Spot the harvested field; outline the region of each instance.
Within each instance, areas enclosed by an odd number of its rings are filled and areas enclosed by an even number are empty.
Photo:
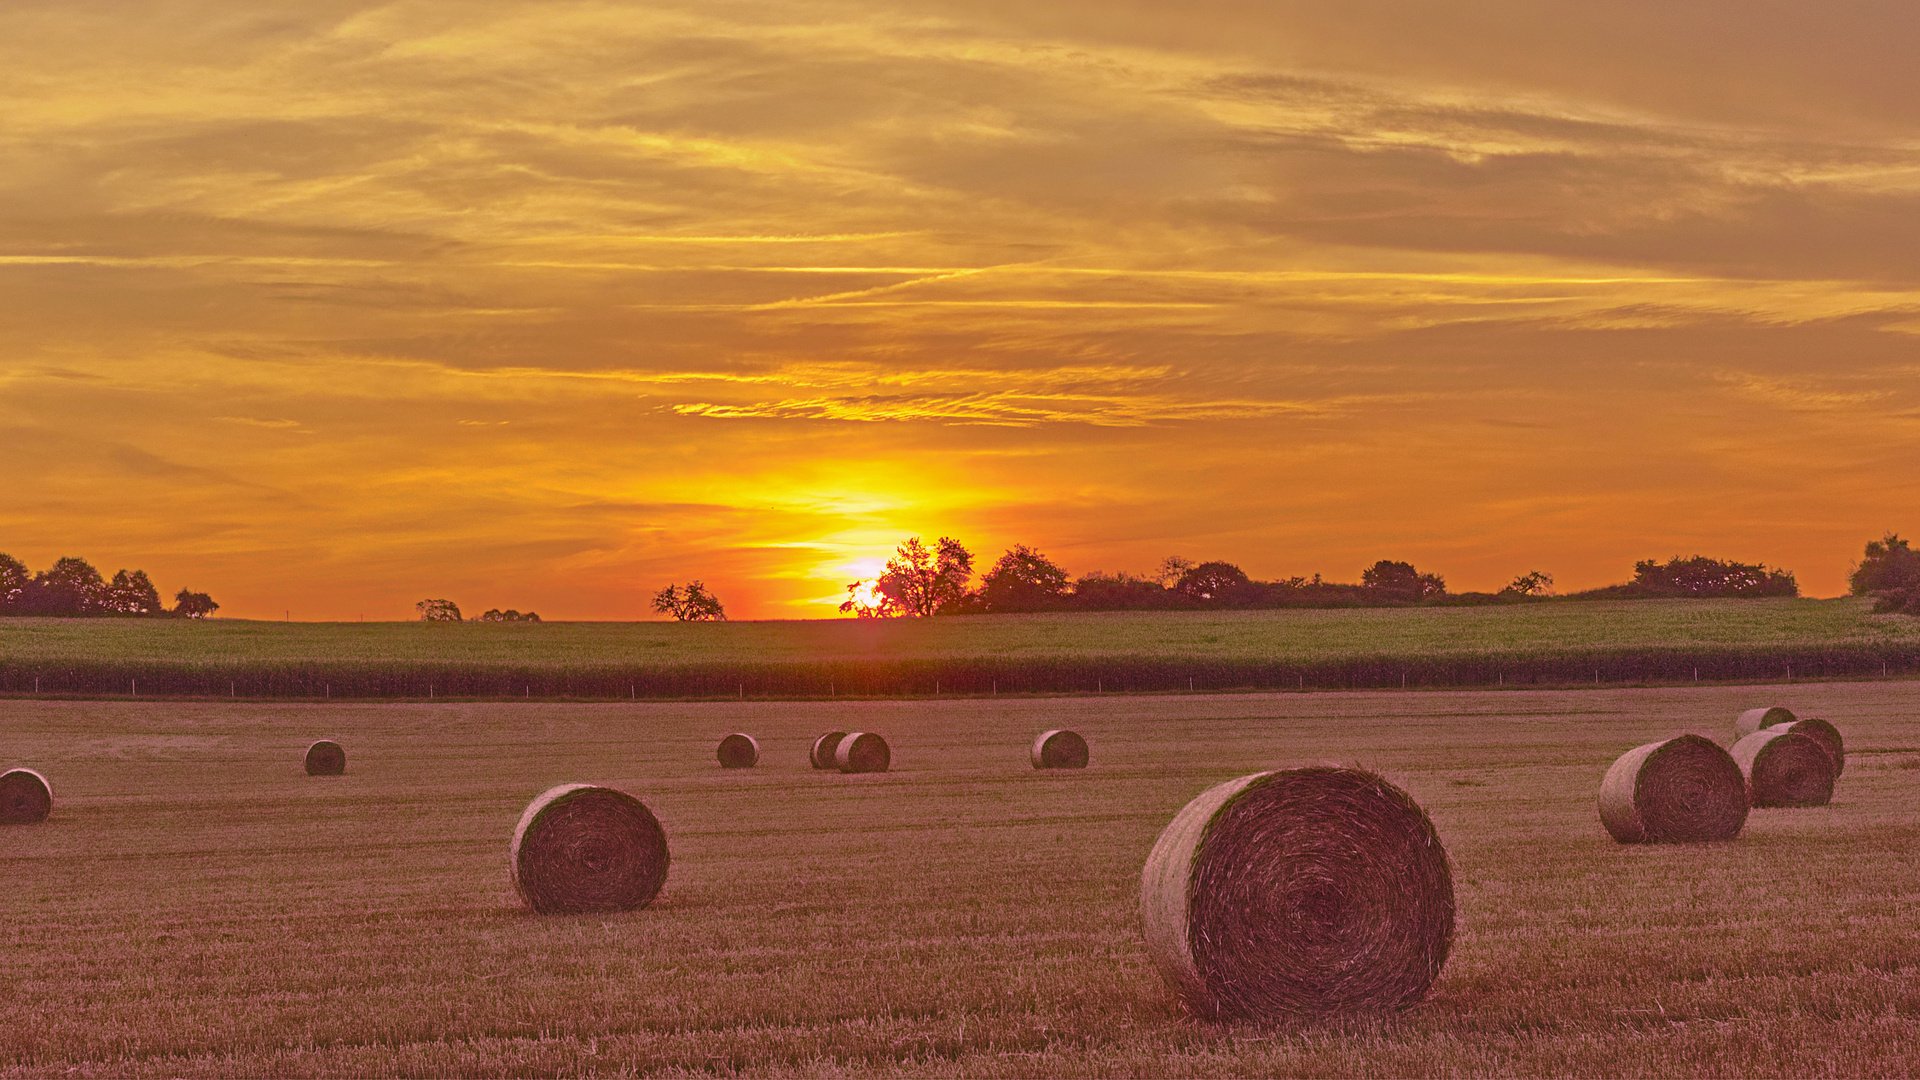
[[[15,1022],[0,1026],[0,1076],[607,1075],[1915,1075],[1920,1064],[1920,906],[1910,856],[1920,845],[1920,692],[1898,683],[1801,684],[1777,693],[1796,712],[1827,717],[1848,733],[1849,767],[1830,806],[1753,816],[1737,841],[1707,846],[1616,845],[1594,814],[1599,778],[1622,749],[1691,730],[1721,740],[1751,688],[1128,697],[914,702],[355,705],[0,701],[10,758],[56,777],[61,797],[45,824],[0,831],[0,975]],[[1406,790],[1429,814],[1451,857],[1459,922],[1451,956],[1422,1005],[1397,1015],[1294,1024],[1207,1024],[1180,1015],[1144,951],[1137,912],[1139,872],[1159,829],[1202,789],[1251,771],[1325,761],[1365,766]],[[512,891],[502,853],[528,800],[566,780],[610,784],[643,798],[673,839],[672,875],[648,909],[609,915],[535,917]],[[834,725],[887,733],[893,771],[851,778],[806,767],[810,742]],[[318,729],[354,748],[353,770],[325,784],[288,783],[288,748]],[[1062,725],[1084,733],[1101,751],[1088,770],[1034,771],[1021,752],[1035,731]],[[732,773],[713,766],[714,731],[754,731],[772,764]]]

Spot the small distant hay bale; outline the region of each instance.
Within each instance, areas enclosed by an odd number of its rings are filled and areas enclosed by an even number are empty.
[[[835,757],[838,745],[848,734],[842,731],[831,731],[818,737],[813,744],[810,753],[810,763],[814,769],[834,769],[838,767]]]
[[[1795,722],[1796,718],[1794,713],[1783,707],[1776,706],[1772,707],[1747,709],[1738,715],[1735,726],[1736,738],[1742,738],[1756,731],[1771,727]]]
[[[1827,805],[1831,800],[1834,777],[1834,764],[1826,749],[1813,739],[1781,726],[1757,731],[1736,742],[1730,754],[1744,776],[1751,805],[1756,808],[1789,808]]]
[[[1833,769],[1836,780],[1844,770],[1845,757],[1844,742],[1840,733],[1834,725],[1822,718],[1808,717],[1777,726],[1812,739],[1826,750],[1833,764]]]
[[[1639,746],[1618,757],[1604,776],[1599,795],[1599,814],[1604,827],[1620,843],[1704,842],[1730,840],[1740,833],[1751,807],[1741,769],[1724,748],[1699,735],[1684,736]]]
[[[836,765],[842,773],[887,772],[890,766],[890,748],[884,738],[877,734],[865,732],[855,732],[847,734],[837,745],[833,755]]]
[[[1455,904],[1449,861],[1431,821],[1411,797],[1379,776],[1355,768],[1315,767],[1254,774],[1213,787],[1190,802],[1159,835],[1142,872],[1140,913],[1149,954],[1191,1013],[1211,1019],[1251,1019],[1409,1006],[1423,998],[1447,959],[1455,931]]]
[[[532,801],[521,816],[510,844],[510,872],[514,887],[532,910],[542,914],[606,913],[645,907],[661,889],[667,875],[669,855],[665,833],[655,816],[638,798],[614,788],[571,782],[551,788]]]
[[[756,740],[750,736],[742,733],[733,733],[724,737],[720,742],[717,749],[717,755],[720,765],[724,768],[732,769],[753,767],[759,759],[760,750]]]
[[[1075,732],[1064,729],[1054,729],[1040,733],[1033,742],[1031,753],[1033,767],[1037,769],[1081,769],[1088,765],[1090,753],[1086,740]]]
[[[0,824],[30,824],[44,821],[50,814],[53,798],[50,784],[43,775],[30,768],[14,768],[0,776]]]
[[[336,742],[329,740],[319,740],[310,745],[305,756],[305,772],[311,776],[336,776],[344,774],[346,767],[346,757],[343,747]]]

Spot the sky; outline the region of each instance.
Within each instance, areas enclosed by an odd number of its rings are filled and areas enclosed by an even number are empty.
[[[349,2],[11,0],[0,8],[0,548],[37,570],[68,554],[214,595],[224,617],[399,620],[427,596],[570,619],[653,619],[648,599],[666,583],[702,579],[736,618],[822,618],[906,536],[955,536],[986,565],[1015,542],[1033,545],[1071,572],[1149,572],[1167,556],[1233,561],[1254,577],[1353,580],[1377,558],[1409,560],[1465,591],[1544,569],[1562,592],[1627,580],[1635,560],[1701,554],[1793,569],[1807,595],[1838,595],[1866,540],[1920,526],[1920,7],[1909,3],[1149,2]]]

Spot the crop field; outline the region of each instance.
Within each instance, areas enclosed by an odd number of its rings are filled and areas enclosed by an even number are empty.
[[[0,619],[0,693],[259,698],[471,698],[820,697],[1256,688],[1287,689],[1705,681],[1920,673],[1920,618],[1872,615],[1864,598],[1548,603],[1487,607],[1262,611],[1068,613],[912,619],[718,623],[284,623],[232,620]]]
[[[1910,1076],[1920,1072],[1920,684],[1896,680],[1758,687],[983,698],[920,701],[600,703],[295,703],[0,700],[0,764],[35,766],[52,780],[57,804],[46,823],[1,828],[0,1074],[61,1076],[720,1075],[920,1076],[1359,1075]],[[1210,1024],[1182,1015],[1146,958],[1135,908],[1140,867],[1160,827],[1207,785],[1257,770],[1325,761],[1369,766],[1409,791],[1429,811],[1453,860],[1460,919],[1452,956],[1427,1001],[1405,1013],[1265,1024]],[[1728,743],[1738,710],[1773,703],[1832,720],[1847,735],[1850,757],[1830,807],[1754,812],[1737,841],[1712,845],[1620,847],[1599,826],[1594,797],[1607,764],[1630,746],[1692,730]],[[505,847],[521,809],[548,785],[572,779],[617,785],[647,800],[668,831],[674,863],[653,906],[617,916],[533,916],[508,885]],[[894,771],[854,777],[808,769],[807,745],[825,729],[881,731],[893,743]],[[1025,759],[1034,732],[1065,725],[1088,736],[1094,758],[1086,771],[1037,773]],[[347,776],[306,777],[300,755],[322,736],[346,746]],[[736,729],[761,740],[759,768],[720,770],[714,744]]]

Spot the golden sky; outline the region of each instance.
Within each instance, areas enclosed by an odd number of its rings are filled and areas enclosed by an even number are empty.
[[[1459,589],[1495,589],[1526,569],[1552,571],[1563,591],[1625,580],[1635,559],[1699,553],[1793,568],[1808,594],[1837,594],[1864,541],[1920,521],[1920,6],[1902,3],[1150,2],[339,2],[11,0],[0,7],[0,547],[38,569],[65,554],[213,593],[226,616],[403,619],[424,596],[588,620],[652,617],[645,600],[665,582],[703,578],[738,618],[821,617],[905,535],[955,535],[988,562],[1013,542],[1034,544],[1073,572],[1150,569],[1168,554],[1235,561],[1254,576],[1353,579],[1377,558],[1409,559]]]

